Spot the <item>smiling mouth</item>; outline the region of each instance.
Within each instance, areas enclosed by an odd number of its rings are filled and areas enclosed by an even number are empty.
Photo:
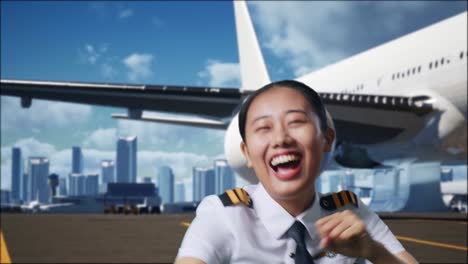
[[[270,162],[270,166],[276,173],[280,170],[287,169],[294,169],[298,167],[300,165],[301,161],[301,157],[299,154],[291,153],[292,154],[287,154],[275,156]]]

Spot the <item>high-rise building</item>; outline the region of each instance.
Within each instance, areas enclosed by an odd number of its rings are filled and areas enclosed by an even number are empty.
[[[136,183],[137,171],[137,161],[136,157],[137,153],[137,138],[134,136],[120,138],[117,142],[116,167],[116,182],[121,183]]]
[[[83,156],[81,148],[77,146],[73,146],[72,149],[72,173],[82,173],[83,171]]]
[[[162,166],[158,168],[157,178],[158,180],[159,193],[161,197],[162,201],[162,203],[173,203],[174,201],[174,175],[171,168],[168,166]]]
[[[223,159],[218,159],[214,161],[215,183],[215,192],[216,194],[220,194],[226,191],[226,190],[235,188],[236,182],[235,184],[235,179],[233,170],[231,169],[227,161]]]
[[[13,148],[12,149],[12,171],[11,175],[12,179],[11,180],[11,199],[14,201],[19,201],[22,197],[22,183],[24,179],[23,176],[23,164],[22,160],[21,149],[16,147],[15,147]]]
[[[59,186],[59,177],[57,174],[53,173],[52,174],[48,176],[48,181],[50,196],[50,202],[52,202],[52,197],[56,197],[58,193],[57,187]]]
[[[322,191],[322,177],[317,177],[315,180],[315,191],[321,193]]]
[[[114,168],[115,170],[114,161],[112,160],[105,160],[101,161],[101,175],[102,183],[104,184],[111,183],[115,182]]]
[[[142,182],[145,183],[152,183],[153,181],[152,182],[152,177],[143,177]]]
[[[215,194],[215,172],[213,168],[193,167],[193,191],[194,201],[201,201],[205,197],[212,194]]]
[[[69,179],[70,183],[69,190],[69,195],[74,196],[81,196],[87,194],[85,193],[86,185],[86,178],[83,174],[79,173],[71,173]]]
[[[441,170],[441,180],[442,182],[453,181],[453,170],[452,168],[442,167]]]
[[[21,188],[22,186],[21,195],[21,200],[23,200],[23,202],[27,202],[31,199],[29,197],[30,193],[29,186],[30,186],[29,179],[29,174],[25,172],[26,173],[23,173],[22,181]]]
[[[11,191],[7,190],[0,189],[0,204],[7,204],[11,203]]]
[[[201,184],[200,186],[201,180],[201,173],[198,168],[199,167],[193,167],[192,170],[192,191],[193,201],[201,201]]]
[[[59,178],[59,189],[58,187],[59,191],[58,194],[61,196],[66,196],[68,195],[67,186],[67,179],[65,178]]]
[[[341,176],[341,182],[342,190],[347,190],[354,191],[355,187],[355,177],[354,173],[350,170],[348,171],[347,171],[342,175]]]
[[[174,189],[175,196],[174,199],[175,202],[184,202],[185,200],[185,184],[183,182],[179,182],[175,184]]]
[[[336,192],[339,190],[340,180],[340,173],[336,171],[332,170],[330,170],[322,173],[320,177],[320,190],[316,190],[325,193],[332,192]],[[316,180],[316,185],[318,184]]]
[[[340,173],[339,173],[336,172],[329,175],[329,192],[336,192],[341,190],[340,187]]]
[[[85,181],[85,194],[89,196],[95,196],[98,194],[99,188],[99,175],[97,174],[90,174],[86,176]]]
[[[48,158],[42,157],[30,157],[29,160],[28,172],[29,174],[29,184],[28,188],[30,191],[29,201],[37,200],[41,203],[48,203],[49,201],[50,195],[48,182],[49,170],[49,162]]]

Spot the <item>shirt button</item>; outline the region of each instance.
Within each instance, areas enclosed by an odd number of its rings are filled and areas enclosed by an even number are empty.
[[[291,252],[289,255],[290,258],[294,258],[295,257],[295,253]]]

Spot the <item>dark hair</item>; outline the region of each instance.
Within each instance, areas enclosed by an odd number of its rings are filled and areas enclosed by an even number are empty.
[[[281,87],[293,89],[301,93],[309,103],[314,109],[319,118],[320,124],[322,131],[325,131],[328,127],[327,122],[326,111],[323,103],[319,95],[313,89],[301,82],[296,81],[292,80],[283,80],[268,84],[257,90],[247,98],[241,106],[238,117],[238,121],[239,131],[241,135],[242,139],[245,144],[246,140],[245,131],[245,126],[247,115],[248,110],[251,104],[256,97],[261,94],[273,88],[277,87]]]

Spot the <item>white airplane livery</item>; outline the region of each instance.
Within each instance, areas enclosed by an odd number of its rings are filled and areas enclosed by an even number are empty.
[[[335,159],[341,165],[356,168],[368,168],[381,164],[396,165],[402,162],[414,160],[423,161],[437,160],[447,163],[466,163],[467,125],[467,12],[456,16],[356,55],[342,61],[297,78],[320,93],[333,119],[337,132]],[[235,8],[242,81],[243,90],[255,89],[269,82],[268,76],[246,7],[243,2],[235,2]],[[225,146],[231,164],[236,164],[237,170],[242,170],[245,163],[237,145],[230,142],[241,140],[237,135],[237,122],[233,122],[226,135]]]
[[[340,165],[352,168],[371,168],[388,165],[393,166],[406,162],[437,161],[446,164],[467,164],[467,11],[460,14],[308,74],[296,79],[315,89],[321,96],[333,120],[328,120],[336,127],[337,135],[333,159]],[[251,183],[257,181],[252,171],[246,167],[246,162],[239,148],[241,139],[238,131],[237,112],[242,101],[255,90],[271,81],[270,80],[245,1],[234,1],[234,5],[242,84],[240,88],[230,88],[119,84],[18,80],[1,80],[1,95],[20,97],[22,106],[29,107],[35,98],[107,106],[128,108],[128,115],[114,114],[113,118],[123,118],[222,129],[226,129],[225,144],[225,155],[233,169],[242,177]],[[178,118],[163,116],[157,113],[178,113]]]

